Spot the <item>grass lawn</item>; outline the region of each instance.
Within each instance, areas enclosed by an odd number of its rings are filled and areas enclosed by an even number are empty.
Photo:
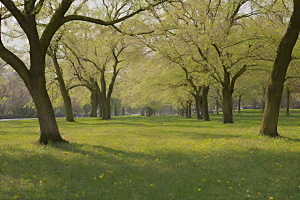
[[[275,200],[300,199],[300,135],[299,131],[300,119],[299,111],[292,110],[290,116],[285,116],[283,110],[279,123],[279,131],[286,139],[275,139],[258,136],[262,118],[261,111],[243,110],[242,114],[234,114],[234,124],[222,124],[222,115],[211,115],[211,122],[198,121],[194,118],[188,119],[179,116],[143,117],[132,116],[116,117],[109,121],[102,121],[97,118],[78,118],[75,123],[67,123],[62,119],[58,119],[59,127],[63,137],[68,140],[70,144],[54,144],[47,146],[40,146],[35,143],[39,136],[39,129],[37,120],[32,120],[0,122],[0,199],[54,199],[82,199],[93,200],[98,199],[127,200],[141,200],[145,199],[162,200],[174,199],[178,200],[199,199],[207,200],[236,199],[256,199],[269,200],[271,196]]]

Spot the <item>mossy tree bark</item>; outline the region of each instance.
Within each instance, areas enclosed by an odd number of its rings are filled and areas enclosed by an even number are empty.
[[[290,19],[289,25],[286,32],[281,41],[278,48],[277,53],[271,74],[271,81],[268,87],[267,92],[267,97],[266,106],[264,112],[263,120],[262,125],[260,130],[260,134],[272,137],[276,137],[280,136],[277,130],[278,119],[279,115],[280,106],[285,79],[287,70],[290,63],[292,59],[292,52],[295,45],[298,39],[299,34],[300,30],[300,0],[293,0],[294,4],[294,7],[292,15]]]

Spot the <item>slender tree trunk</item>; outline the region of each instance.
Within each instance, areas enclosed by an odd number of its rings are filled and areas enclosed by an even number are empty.
[[[90,117],[97,117],[97,109],[99,102],[97,96],[94,92],[91,91],[91,106]]]
[[[289,89],[287,87],[287,104],[286,111],[286,115],[287,115],[291,114],[289,113],[290,103],[290,93],[291,93]]]
[[[276,56],[271,75],[271,82],[268,87],[267,94],[267,99],[262,125],[260,132],[263,136],[264,135],[272,137],[277,137],[279,136],[277,128],[280,106],[285,79],[287,70],[292,57],[291,55],[294,47],[299,35],[300,27],[300,0],[294,0],[294,7],[292,15],[290,19],[289,25],[286,32],[281,41],[277,51],[277,56]]]
[[[122,115],[125,115],[125,107],[123,105],[122,110]]]
[[[54,64],[57,76],[57,77],[59,84],[60,91],[63,98],[64,104],[66,111],[66,121],[70,122],[74,122],[75,120],[74,121],[73,111],[72,107],[71,100],[70,96],[65,84],[60,67],[58,62],[57,60],[56,53],[57,52],[53,53],[49,56],[51,57]]]
[[[239,95],[238,102],[238,112],[240,115],[241,111],[241,101],[242,95]]]
[[[192,104],[191,100],[188,105],[188,117],[191,118],[192,118],[192,111],[191,110]]]
[[[201,119],[203,119],[204,112],[203,109],[203,99],[202,95],[200,95],[199,102],[199,107],[200,111]]]
[[[208,109],[208,101],[207,97],[209,89],[209,86],[203,86],[202,89],[202,101],[203,113],[203,117],[204,121],[210,121],[210,119]]]
[[[46,145],[50,142],[66,142],[61,136],[59,132],[52,105],[46,89],[46,84],[45,77],[39,77],[32,80],[32,84],[30,92],[34,101],[37,112],[39,122],[40,126],[40,137],[39,142]]]
[[[216,107],[217,113],[218,116],[219,114],[219,101],[217,97],[216,100],[216,105],[217,109]]]

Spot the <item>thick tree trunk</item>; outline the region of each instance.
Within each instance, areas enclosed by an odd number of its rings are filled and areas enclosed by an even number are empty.
[[[97,109],[99,102],[97,96],[94,92],[91,91],[91,106],[90,117],[97,117]]]
[[[66,142],[61,136],[59,132],[57,124],[51,102],[46,89],[46,82],[44,77],[33,78],[30,92],[34,101],[37,112],[39,122],[40,126],[40,137],[39,142],[46,145],[50,142]]]
[[[57,81],[58,79],[60,91],[63,98],[64,104],[66,111],[66,121],[70,122],[74,122],[75,120],[74,121],[73,111],[72,107],[71,100],[70,96],[65,84],[60,67],[58,61],[57,62],[56,52],[52,53],[50,53],[50,57],[51,57],[54,64],[57,76]]]
[[[115,116],[118,116],[117,107],[115,104],[114,109]]]
[[[111,119],[111,109],[110,98],[106,98],[106,102],[107,112],[107,119]]]
[[[233,92],[230,87],[230,76],[229,72],[228,72],[224,70],[224,85],[222,91],[223,98],[222,99],[223,118],[223,122],[224,124],[229,123],[233,123],[232,105],[232,92]]]
[[[203,86],[202,89],[202,99],[203,115],[203,120],[206,121],[210,121],[210,119],[208,109],[208,101],[207,97],[209,89],[209,86]]]
[[[238,112],[240,115],[241,111],[241,101],[242,95],[239,95],[238,102]]]
[[[147,110],[147,117],[151,117],[152,113],[152,110],[148,105]]]
[[[125,115],[125,107],[123,105],[122,110],[122,115]]]
[[[287,70],[290,62],[292,58],[291,54],[298,38],[300,29],[300,0],[294,0],[294,7],[292,15],[290,19],[289,25],[285,34],[281,41],[277,51],[277,56],[276,56],[271,75],[271,82],[269,86],[268,85],[266,106],[264,111],[264,115],[261,129],[260,130],[260,134],[272,137],[277,137],[279,136],[277,128],[280,106],[285,79]]]
[[[289,115],[290,101],[290,93],[291,93],[289,89],[287,89],[287,104],[286,111],[286,115]]]
[[[202,117],[200,111],[200,92],[195,92],[197,93],[192,93],[193,96],[195,100],[196,114],[198,120],[201,119],[202,119]]]

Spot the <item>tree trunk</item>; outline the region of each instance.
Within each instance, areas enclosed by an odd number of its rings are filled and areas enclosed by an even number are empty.
[[[122,115],[125,115],[125,107],[123,105],[122,110]]]
[[[209,89],[209,86],[205,86],[205,84],[202,88],[202,99],[203,115],[203,120],[206,121],[210,121],[210,119],[208,109],[208,101],[207,97]]]
[[[287,70],[292,57],[291,55],[294,47],[299,35],[300,27],[300,0],[294,0],[294,7],[292,15],[290,19],[289,25],[286,32],[281,41],[278,48],[277,53],[273,67],[271,75],[271,82],[269,86],[268,85],[267,96],[266,107],[265,107],[263,119],[262,126],[260,130],[260,134],[272,137],[276,137],[280,136],[278,133],[277,128],[280,106],[285,79]]]
[[[219,114],[219,101],[217,97],[216,101],[216,105],[217,109],[216,107],[217,113],[218,116]]]
[[[61,136],[59,132],[52,105],[46,89],[46,82],[44,77],[33,78],[30,92],[34,101],[37,113],[40,126],[40,137],[39,142],[46,145],[50,142],[66,142]]]
[[[201,94],[199,100],[199,105],[200,111],[201,119],[203,119],[203,113],[204,115],[203,110],[203,98]]]
[[[52,53],[50,53],[50,57],[51,57],[54,64],[57,76],[57,81],[58,79],[60,91],[63,98],[64,104],[66,111],[66,121],[70,122],[74,122],[75,120],[74,121],[73,111],[72,107],[71,100],[70,96],[65,84],[60,67],[58,61],[57,62],[56,52]]]
[[[147,110],[147,117],[151,117],[152,113],[152,110],[148,105]]]
[[[286,111],[286,115],[287,115],[291,114],[289,113],[290,103],[290,93],[291,93],[289,89],[287,87],[287,104]]]
[[[188,118],[192,118],[192,113],[191,108],[192,106],[192,102],[190,101],[188,105]]]
[[[91,91],[91,106],[90,117],[97,117],[97,109],[99,102],[97,96],[94,92]]]
[[[114,108],[115,106],[114,110],[115,116],[118,116],[117,107],[115,104]]]
[[[233,123],[232,105],[232,91],[230,87],[230,76],[229,72],[228,72],[224,70],[224,85],[222,91],[223,98],[222,99],[223,118],[223,122],[224,124],[229,123]]]
[[[239,95],[238,102],[238,112],[240,115],[241,111],[241,101],[242,95]]]
[[[111,119],[111,109],[110,98],[106,98],[106,102],[107,114],[107,119]]]

